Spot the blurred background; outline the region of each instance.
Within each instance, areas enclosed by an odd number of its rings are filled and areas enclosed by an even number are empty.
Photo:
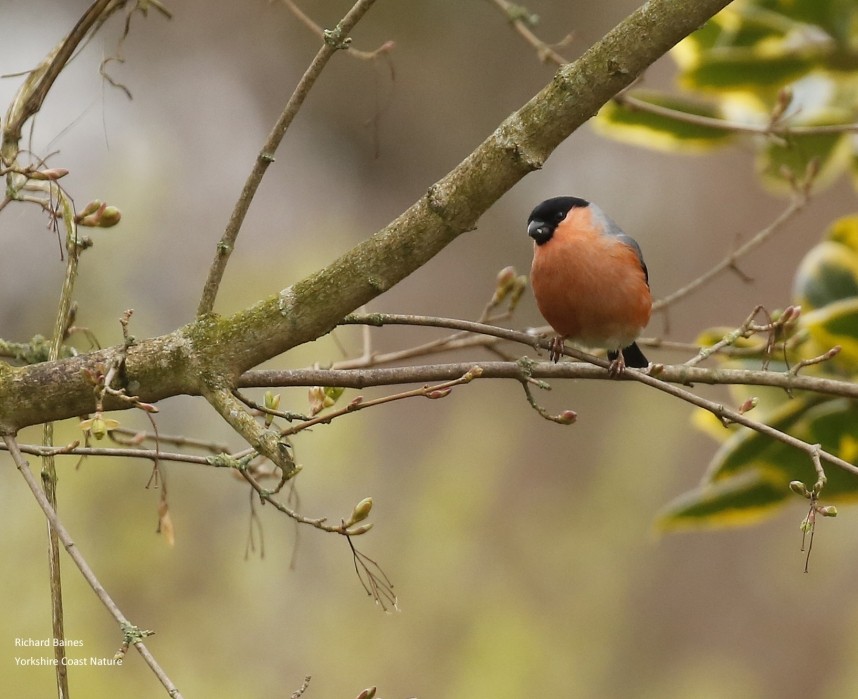
[[[656,537],[651,524],[660,507],[698,482],[718,445],[692,428],[690,407],[631,383],[558,382],[540,398],[549,410],[577,410],[578,424],[564,428],[538,418],[515,383],[479,381],[440,401],[405,401],[352,415],[296,438],[301,513],[339,520],[364,496],[374,497],[373,532],[355,542],[394,582],[402,611],[385,615],[364,595],[344,539],[306,528],[299,531],[271,507],[260,510],[265,546],[246,553],[251,523],[247,488],[228,473],[184,464],[164,464],[176,537],[173,549],[156,533],[158,492],[146,488],[151,466],[145,461],[60,460],[59,514],[104,585],[134,624],[157,631],[147,644],[185,696],[286,697],[312,676],[306,697],[351,699],[369,685],[384,699],[492,697],[840,697],[857,682],[856,512],[848,508],[818,529],[808,575],[799,549],[805,500],[752,528]],[[116,16],[63,73],[34,124],[31,149],[72,173],[63,181],[79,207],[97,197],[122,209],[120,226],[91,233],[96,245],[84,255],[77,289],[78,319],[106,346],[121,342],[120,313],[133,307],[132,333],[141,338],[169,332],[192,320],[216,242],[262,141],[319,44],[280,1],[170,3],[174,19],[136,17],[109,75],[132,91],[133,101],[99,77],[99,63],[116,52],[123,20]],[[553,77],[491,2],[379,2],[353,33],[354,46],[367,51],[394,40],[389,62],[335,56],[295,121],[250,211],[219,297],[217,311],[231,313],[304,277],[393,219]],[[750,151],[737,147],[704,156],[671,157],[604,140],[584,126],[484,216],[475,232],[463,236],[420,271],[375,301],[369,309],[475,319],[492,293],[496,273],[507,264],[527,273],[532,251],[523,226],[533,205],[550,196],[571,193],[597,202],[642,244],[656,298],[684,285],[772,220],[786,205],[758,185]],[[43,654],[14,648],[14,639],[50,637],[44,519],[8,456],[0,454],[3,574],[0,579],[0,691],[24,699],[53,696],[53,669],[16,667],[14,658]],[[727,275],[651,322],[646,336],[691,341],[707,326],[738,326],[757,303],[772,309],[788,305],[794,268],[832,220],[854,209],[854,193],[844,182],[818,195],[781,235],[740,263],[751,282]],[[19,341],[50,333],[64,270],[57,238],[37,207],[14,206],[0,215],[0,338]],[[34,67],[86,10],[86,1],[1,0],[0,73],[16,73]],[[633,0],[532,0],[546,42],[574,35],[564,54],[573,59],[635,8]],[[64,555],[67,636],[84,642],[70,657],[112,657],[122,635]],[[122,668],[83,667],[70,672],[74,697],[160,697],[165,693],[133,650]],[[160,404],[159,430],[239,446],[239,440],[200,400],[183,397]],[[268,363],[273,367],[299,367],[341,360],[344,352],[329,336]],[[395,350],[439,336],[439,331],[396,328],[372,330],[375,351]],[[300,5],[321,26],[332,27],[351,5],[341,0],[308,0]],[[528,295],[509,325],[520,328],[543,324]],[[674,66],[666,57],[646,74],[648,85],[670,87]],[[337,330],[338,343],[352,356],[361,353],[360,330]],[[283,391],[286,409],[307,410],[306,390]],[[57,425],[58,444],[80,437],[76,423]],[[3,110],[23,78],[0,80]],[[116,415],[126,426],[149,429],[144,416]],[[657,362],[682,361],[685,355],[649,349]],[[440,359],[478,360],[487,356],[473,351]],[[38,442],[42,434],[33,428],[21,440]]]

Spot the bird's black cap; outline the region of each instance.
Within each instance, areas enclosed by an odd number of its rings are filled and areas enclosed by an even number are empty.
[[[566,216],[572,208],[589,206],[590,202],[577,197],[563,196],[547,199],[534,208],[529,217],[527,229],[529,236],[533,238],[537,245],[541,245],[550,240],[556,227]]]

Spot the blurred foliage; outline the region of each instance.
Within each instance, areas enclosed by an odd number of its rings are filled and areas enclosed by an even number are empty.
[[[788,484],[796,479],[812,487],[817,475],[808,455],[758,432],[734,425],[726,428],[710,413],[701,411],[695,416],[698,425],[723,442],[699,487],[669,504],[660,515],[659,526],[663,529],[741,524],[756,520],[794,496]],[[784,370],[825,354],[837,345],[841,350],[829,359],[801,368],[804,374],[843,380],[854,379],[858,373],[858,214],[839,219],[828,230],[823,241],[810,250],[800,264],[795,277],[793,297],[803,311],[773,344],[772,358],[784,360],[770,363],[773,369]],[[770,389],[735,386],[730,391],[737,406],[755,396],[754,418],[858,465],[858,404],[849,399]],[[857,499],[858,478],[830,464],[824,469],[828,480],[820,497],[827,499]],[[751,353],[746,358],[718,356],[722,366],[729,368],[758,369],[769,338],[753,338],[733,343],[734,349]],[[732,331],[717,327],[705,332],[699,339],[701,346],[710,346]]]
[[[815,188],[826,187],[848,172],[858,185],[858,160],[852,126],[858,122],[858,51],[858,2],[854,0],[738,0],[671,51],[678,68],[678,95],[638,88],[621,95],[602,110],[593,123],[601,133],[620,140],[673,153],[705,152],[747,138],[754,149],[757,172],[764,186],[776,194],[789,194],[810,177]],[[731,342],[733,353],[718,356],[721,364],[729,368],[787,370],[840,346],[837,356],[801,369],[805,374],[851,380],[858,372],[858,216],[837,220],[823,240],[808,253],[796,273],[793,302],[802,308],[800,316],[770,337],[738,338]],[[666,506],[657,523],[663,529],[740,524],[758,520],[793,496],[788,484],[795,479],[812,486],[818,476],[808,455],[759,433],[735,425],[723,426],[711,413],[696,415],[696,424],[723,442],[699,487]],[[858,438],[854,434],[858,408],[851,400],[768,389],[733,387],[730,393],[738,406],[754,397],[754,418],[858,464]],[[854,498],[858,493],[858,478],[830,465],[822,498]],[[720,342],[735,330],[716,328],[704,333],[698,340],[703,348]]]
[[[593,122],[600,133],[631,143],[670,152],[701,152],[733,142],[749,133],[756,153],[756,168],[763,184],[777,194],[788,194],[813,161],[818,173],[813,184],[822,188],[849,171],[858,185],[856,145],[848,126],[858,122],[858,51],[858,3],[854,0],[738,0],[673,49],[672,54],[679,69],[678,84],[683,93],[680,97],[636,88],[606,105]]]

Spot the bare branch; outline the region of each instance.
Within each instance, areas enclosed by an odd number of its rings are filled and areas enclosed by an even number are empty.
[[[281,438],[291,436],[320,424],[326,424],[343,415],[359,411],[363,409],[412,397],[424,397],[435,399],[446,397],[453,387],[468,383],[482,375],[481,367],[477,365],[471,367],[463,374],[457,378],[435,385],[426,385],[421,388],[392,395],[384,396],[376,399],[366,400],[359,396],[343,408],[329,413],[319,415],[282,431]]]
[[[114,0],[97,0],[88,9],[65,39],[30,74],[10,106],[3,131],[2,158],[5,163],[11,164],[15,159],[24,123],[41,109],[42,104],[53,84],[72,56],[77,46],[82,42],[93,27],[104,20],[106,16],[120,8],[123,4]]]
[[[71,445],[50,447],[36,445],[20,444],[19,448],[21,452],[41,457],[48,456],[72,455],[86,457],[139,458],[153,461],[157,460],[192,464],[204,466],[212,466],[210,458],[205,456],[166,452],[154,449],[132,448],[100,448],[80,446],[77,441]],[[4,444],[0,444],[0,450],[5,450]]]
[[[521,178],[538,167],[563,140],[668,49],[726,5],[730,0],[700,0],[692,4],[668,0],[651,0],[630,15],[574,63],[561,69],[545,88],[519,110],[511,115],[482,144],[394,221],[321,270],[246,309],[216,322],[205,317],[165,336],[140,341],[128,350],[127,379],[141,400],[151,403],[174,394],[201,394],[208,376],[236,378],[261,362],[329,332],[345,315],[381,294],[430,260],[460,235],[474,228],[479,217]],[[27,425],[92,412],[92,389],[81,376],[109,359],[117,350],[112,348],[65,360],[15,369],[15,381],[9,380],[9,370],[0,366],[0,430],[11,433]],[[124,407],[112,401],[105,409]]]
[[[233,210],[226,228],[216,247],[216,253],[206,282],[198,309],[198,315],[203,315],[212,311],[219,286],[245,217],[255,195],[268,168],[274,161],[275,153],[293,120],[313,86],[330,59],[339,50],[347,47],[350,40],[348,35],[376,0],[358,0],[333,30],[324,34],[324,41],[317,54],[297,85],[259,153]]]
[[[280,469],[282,476],[281,484],[293,477],[297,472],[297,468],[290,452],[291,448],[286,437],[279,437],[275,431],[267,429],[256,421],[228,388],[224,387],[206,387],[203,394],[212,406],[231,427],[236,430],[251,447],[248,453],[255,452],[265,456]]]
[[[290,10],[297,19],[322,41],[325,41],[325,30],[315,22],[292,0],[282,0],[283,4]],[[351,45],[345,46],[345,52],[349,55],[362,60],[373,60],[392,51],[394,47],[394,41],[387,41],[372,51],[367,51],[358,49]]]
[[[726,270],[735,268],[737,261],[767,240],[804,208],[808,201],[809,194],[807,190],[799,189],[795,194],[788,207],[772,222],[706,272],[679,289],[653,303],[653,311],[662,311],[679,300],[688,296],[699,289]]]
[[[784,138],[791,136],[851,133],[858,131],[858,123],[814,125],[790,125],[783,120],[784,111],[780,110],[767,124],[750,124],[685,112],[637,98],[629,91],[622,91],[613,98],[614,102],[636,110],[694,125],[735,133]],[[570,62],[555,50],[554,46],[547,44],[532,31],[520,6],[506,0],[490,0],[505,14],[518,34],[535,49],[541,63],[552,63],[558,66],[566,65]],[[571,33],[555,46],[563,46],[569,43],[572,37]]]
[[[400,367],[338,370],[334,369],[257,370],[247,372],[238,380],[241,388],[268,388],[296,386],[324,386],[360,389],[377,386],[451,380],[478,365],[483,371],[481,378],[522,380],[523,373],[519,362],[493,361],[468,362]],[[776,387],[786,390],[800,390],[835,396],[858,398],[858,384],[848,381],[791,374],[787,372],[733,369],[688,367],[684,365],[660,365],[659,377],[662,381],[684,385],[742,385]],[[589,356],[592,363],[580,362],[564,362],[556,364],[547,361],[535,363],[527,374],[535,379],[559,380],[576,379],[603,380],[607,378],[599,357],[579,353],[583,356]],[[619,380],[630,380],[628,376]]]
[[[743,123],[681,111],[636,98],[632,93],[624,92],[617,95],[613,101],[636,110],[672,119],[676,121],[736,133],[741,133],[762,136],[775,136],[783,138],[791,136],[851,133],[858,131],[858,123],[810,125],[792,125],[776,122],[765,124],[753,124]]]
[[[513,27],[525,41],[535,48],[541,62],[546,63],[551,62],[558,66],[566,65],[569,61],[558,53],[555,48],[541,40],[530,28],[530,22],[526,21],[527,17],[520,6],[506,0],[491,0],[507,17]],[[572,35],[568,34],[558,45],[562,46],[570,42]]]
[[[118,623],[126,636],[134,636],[133,644],[143,658],[173,699],[181,699],[181,694],[142,641],[143,633],[138,630],[136,635],[128,632],[137,629],[127,619],[101,584],[75,544],[69,533],[59,519],[55,510],[42,491],[27,462],[23,456],[14,437],[4,434],[3,440],[17,467],[44,513],[47,520],[82,575],[102,603]]]

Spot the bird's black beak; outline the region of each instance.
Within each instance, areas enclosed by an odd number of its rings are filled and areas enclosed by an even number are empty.
[[[553,227],[542,220],[534,219],[528,223],[527,231],[529,236],[533,238],[538,245],[542,245],[550,239],[553,233]]]

